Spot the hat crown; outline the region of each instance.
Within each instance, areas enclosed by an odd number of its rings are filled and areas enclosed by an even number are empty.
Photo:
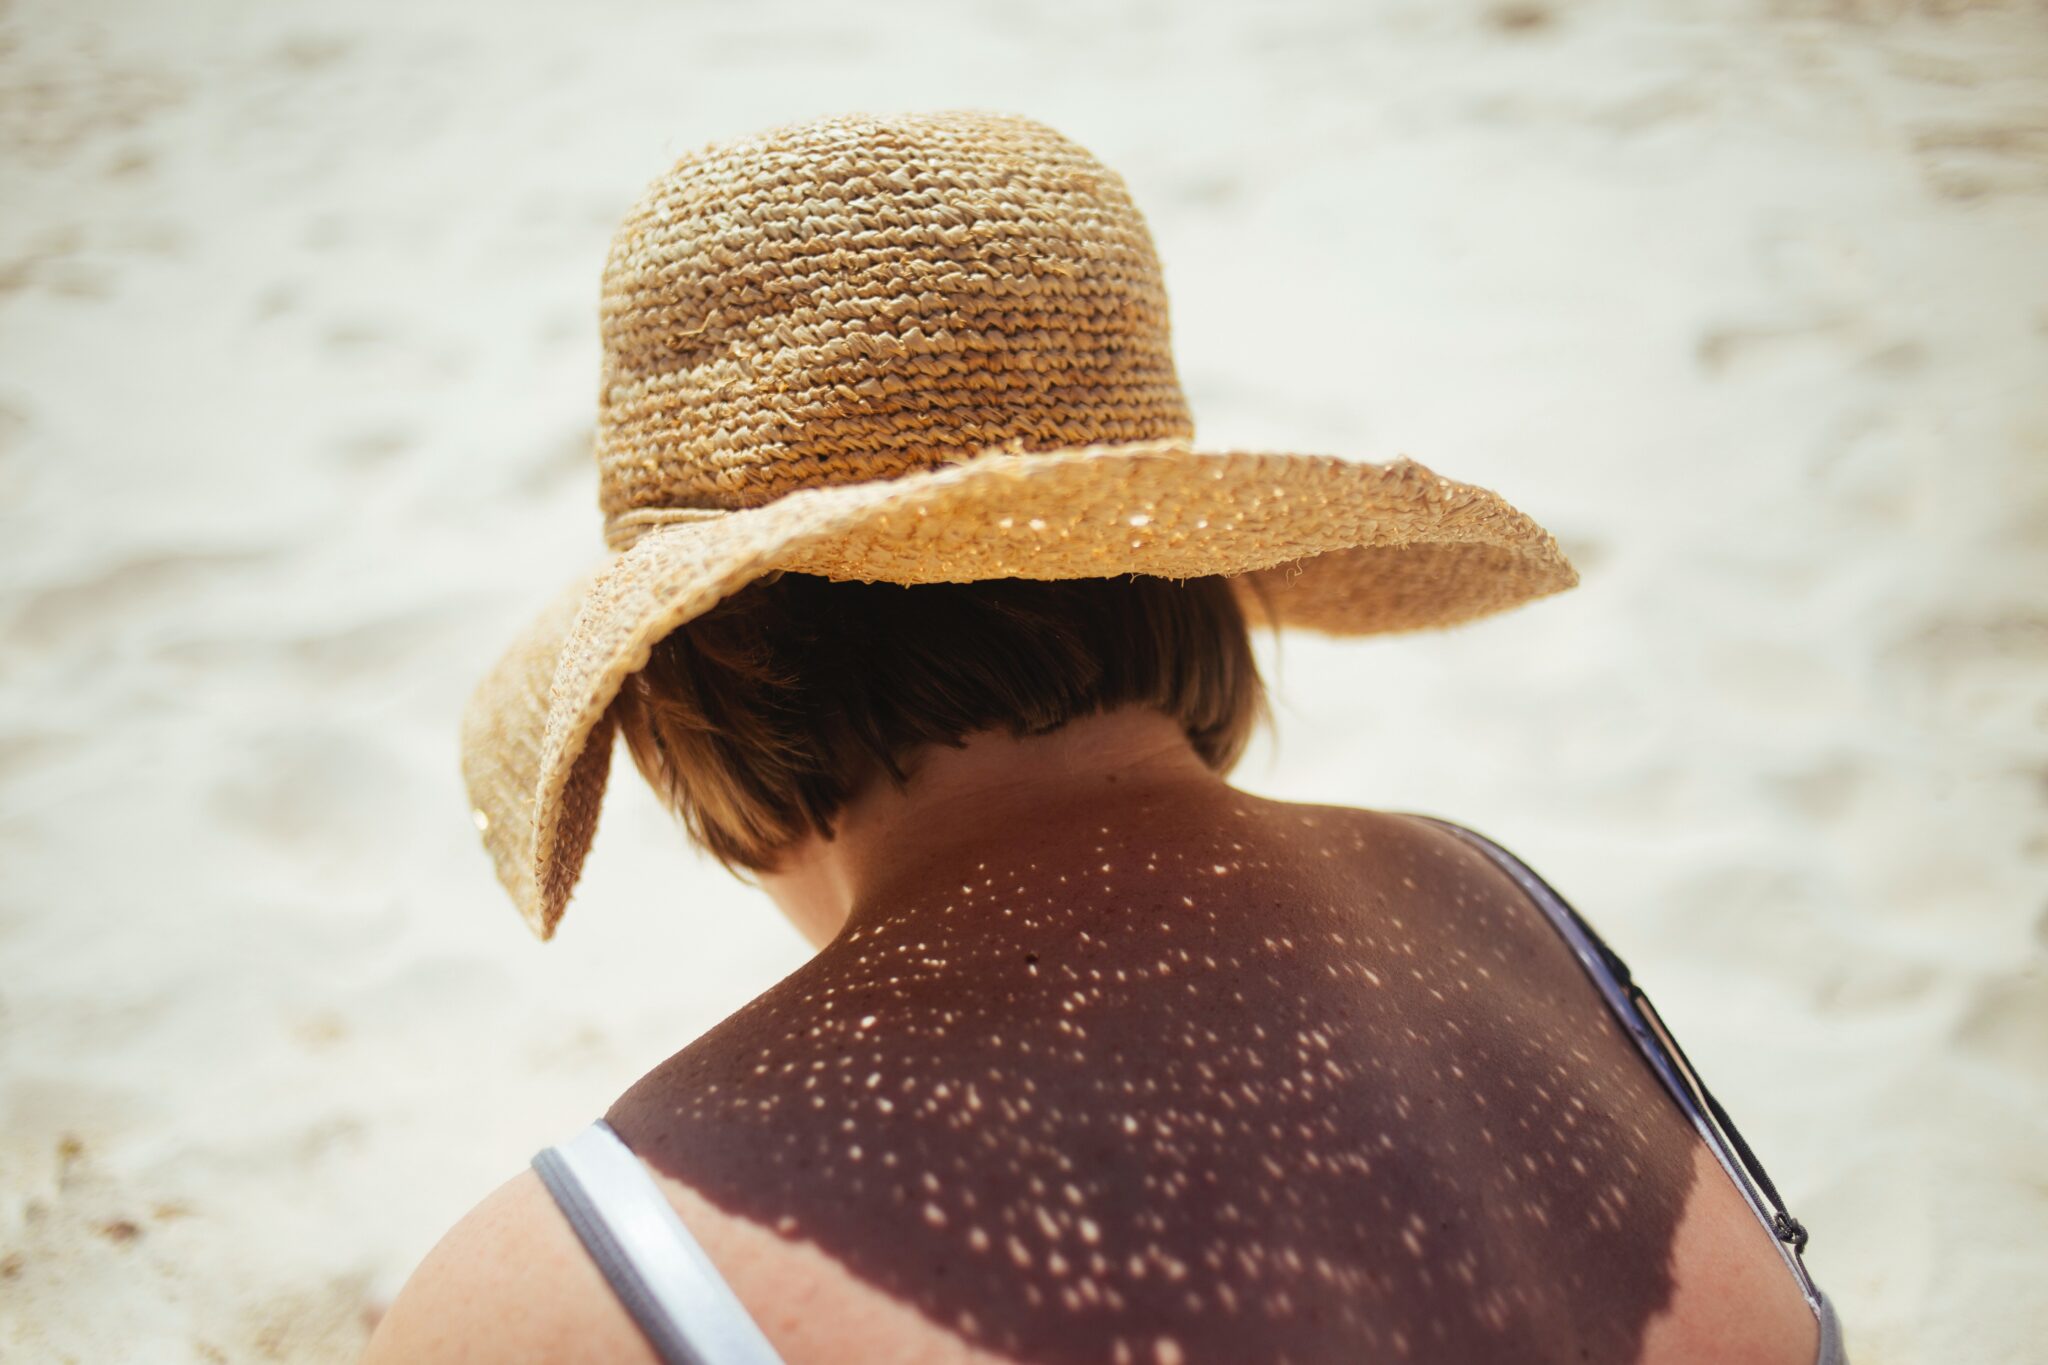
[[[1016,114],[957,110],[883,116],[843,116],[790,125],[703,148],[653,183],[616,232],[605,270],[601,312],[604,366],[597,441],[602,509],[610,519],[651,508],[746,508],[801,488],[889,478],[958,461],[995,446],[1022,452],[1192,436],[1192,423],[1171,355],[1167,295],[1150,233],[1119,176],[1052,128]]]

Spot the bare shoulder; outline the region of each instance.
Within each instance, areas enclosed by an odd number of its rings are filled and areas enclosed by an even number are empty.
[[[1674,1365],[1710,1359],[1730,1365],[1808,1365],[1818,1347],[1819,1323],[1789,1270],[1777,1244],[1705,1142],[1682,1121],[1660,1087],[1650,1099],[1672,1145],[1685,1151],[1685,1195],[1666,1255],[1670,1285],[1664,1306],[1645,1325],[1639,1365]],[[1425,820],[1376,812],[1356,812],[1363,828],[1374,830],[1390,847],[1413,849],[1448,876],[1440,891],[1459,886],[1468,896],[1482,883],[1507,902],[1522,903],[1526,893],[1499,871],[1493,860],[1455,834]],[[1536,937],[1547,944],[1551,937],[1544,926]]]
[[[1675,1287],[1666,1309],[1649,1321],[1640,1358],[1642,1365],[1676,1365],[1709,1359],[1735,1365],[1809,1365],[1818,1351],[1820,1324],[1787,1269],[1775,1243],[1702,1142],[1694,1150],[1695,1182],[1670,1252]]]
[[[654,1355],[589,1258],[535,1173],[528,1170],[506,1182],[469,1212],[442,1238],[412,1275],[378,1325],[363,1365],[453,1365],[462,1362],[538,1365],[542,1362],[599,1361],[630,1365],[659,1365]]]
[[[363,1365],[540,1365],[544,1362],[604,1362],[608,1365],[659,1365],[657,1357],[581,1245],[539,1178],[529,1170],[507,1181],[460,1220],[423,1260],[377,1327]],[[857,1341],[876,1358],[912,1365],[1008,1365],[1008,1358],[983,1352],[864,1283],[822,1251],[721,1211],[678,1180],[655,1173],[655,1180],[732,1290],[788,1365],[845,1361],[848,1341]]]
[[[1668,1282],[1662,1307],[1646,1321],[1639,1358],[1642,1365],[1673,1365],[1709,1359],[1734,1365],[1808,1365],[1817,1350],[1819,1326],[1777,1244],[1717,1159],[1650,1076],[1632,1044],[1606,1029],[1597,1044],[1581,1027],[1578,1058],[1610,1048],[1624,1055],[1645,1083],[1640,1113],[1676,1157],[1673,1187],[1683,1191],[1665,1255]],[[1522,929],[1532,945],[1555,951],[1515,957],[1517,973],[1496,972],[1489,985],[1496,1002],[1512,1002],[1546,957],[1558,970],[1534,996],[1547,1001],[1578,998],[1589,1019],[1604,1020],[1604,1007],[1589,987],[1576,991],[1580,967],[1544,921],[1531,913],[1511,920],[1484,913],[1487,906],[1526,906],[1526,893],[1485,853],[1448,829],[1411,815],[1341,807],[1300,807],[1303,816],[1350,835],[1368,867],[1427,897],[1438,912],[1479,909],[1482,913],[1462,919],[1485,930],[1496,949],[1504,931]],[[1462,918],[1440,914],[1444,924]]]

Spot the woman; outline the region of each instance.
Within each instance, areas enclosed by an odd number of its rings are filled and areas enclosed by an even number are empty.
[[[598,449],[611,562],[560,600],[484,682],[465,722],[466,769],[480,830],[515,901],[543,938],[553,934],[590,844],[615,732],[700,845],[761,887],[819,950],[807,964],[645,1076],[604,1117],[485,1199],[427,1258],[378,1328],[371,1360],[862,1361],[1838,1361],[1834,1316],[1796,1255],[1805,1237],[1597,937],[1529,870],[1478,834],[1419,816],[1265,801],[1226,781],[1265,705],[1245,615],[1345,634],[1455,623],[1570,587],[1576,579],[1547,533],[1495,496],[1415,466],[1194,450],[1151,239],[1117,176],[1041,123],[960,111],[818,120],[703,149],[654,184],[616,237],[604,287],[606,366]]]

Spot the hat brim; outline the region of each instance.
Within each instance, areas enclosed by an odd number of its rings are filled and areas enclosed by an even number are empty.
[[[803,489],[756,508],[653,528],[595,572],[574,583],[506,653],[473,695],[463,722],[463,767],[476,821],[500,878],[531,927],[544,940],[555,932],[594,836],[614,736],[608,708],[660,639],[765,573],[781,570],[833,578],[913,584],[1005,578],[1062,579],[1142,574],[1173,578],[1243,576],[1241,598],[1255,617],[1332,634],[1380,633],[1456,624],[1573,587],[1578,577],[1548,532],[1490,491],[1444,478],[1407,458],[1381,465],[1324,456],[1195,450],[1183,441],[1156,441],[1027,454],[993,453],[893,479]]]

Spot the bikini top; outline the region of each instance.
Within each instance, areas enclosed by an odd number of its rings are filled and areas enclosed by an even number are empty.
[[[537,1154],[532,1164],[581,1242],[664,1365],[782,1365],[779,1357],[633,1152],[602,1119],[569,1140]],[[1771,1236],[1821,1327],[1815,1365],[1848,1365],[1839,1320],[1833,1304],[1815,1284],[1802,1261],[1808,1232],[1790,1213],[1759,1160],[1698,1075],[1623,961],[1561,896],[1514,855],[1475,831],[1434,817],[1416,816],[1468,842],[1489,856],[1540,906],[1596,984],[1606,1002]]]

